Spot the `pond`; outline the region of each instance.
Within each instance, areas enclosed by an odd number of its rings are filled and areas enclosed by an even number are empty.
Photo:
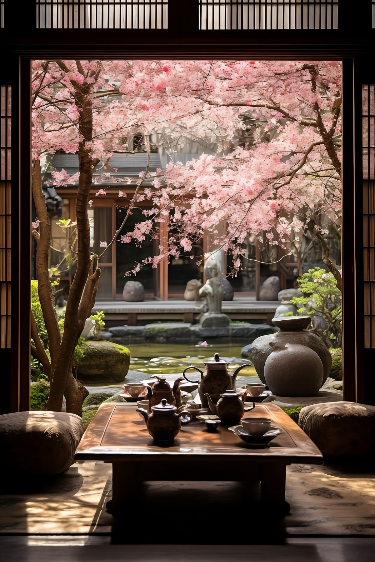
[[[215,339],[214,343],[207,342],[207,346],[198,345],[183,343],[153,343],[131,344],[129,347],[131,354],[130,371],[141,371],[149,375],[156,374],[160,374],[181,373],[188,365],[194,365],[204,370],[204,362],[208,359],[213,357],[214,353],[218,352],[221,358],[225,359],[229,364],[229,369],[233,369],[243,364],[249,363],[249,361],[241,358],[241,350],[244,344],[243,342],[240,343],[227,339]],[[255,368],[251,366],[240,371],[242,376],[256,376]]]
[[[183,370],[189,365],[193,365],[203,370],[205,361],[213,356],[216,352],[229,363],[228,368],[231,372],[240,365],[249,363],[249,361],[241,358],[241,348],[248,343],[243,340],[234,340],[227,338],[216,338],[212,341],[207,341],[208,346],[197,345],[186,343],[156,343],[152,342],[140,343],[133,343],[128,346],[131,356],[129,371],[126,377],[126,382],[137,382],[148,378],[152,375],[175,374],[181,375]],[[106,388],[110,389],[121,388],[121,384],[111,384],[97,380],[84,382],[90,393],[97,392]],[[257,377],[254,366],[250,366],[241,370],[238,382],[244,377]],[[194,381],[199,379],[199,374],[191,370],[191,377]]]

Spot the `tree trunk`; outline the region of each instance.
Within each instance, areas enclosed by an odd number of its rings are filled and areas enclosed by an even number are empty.
[[[90,267],[93,263],[90,254],[90,232],[87,211],[93,172],[97,161],[92,159],[86,144],[92,140],[93,120],[93,110],[89,87],[86,83],[81,86],[76,84],[76,96],[77,104],[81,109],[79,123],[79,130],[82,140],[79,145],[78,155],[79,159],[79,170],[80,174],[76,206],[78,240],[77,269],[70,289],[66,307],[64,329],[57,362],[52,374],[50,397],[48,403],[48,408],[55,411],[61,410],[62,399],[66,388],[69,396],[67,403],[67,412],[72,407],[76,412],[79,408],[76,403],[84,398],[76,382],[72,382],[70,369],[71,359],[79,336],[83,329],[85,320],[79,314],[81,300],[89,278]],[[95,274],[98,280],[100,270]],[[91,284],[94,292],[95,282]],[[76,398],[72,397],[76,391]]]
[[[66,399],[66,412],[73,413],[79,416],[82,416],[82,404],[84,400],[89,394],[88,390],[77,380],[74,377],[70,369],[68,376],[66,386],[64,391],[64,395]]]

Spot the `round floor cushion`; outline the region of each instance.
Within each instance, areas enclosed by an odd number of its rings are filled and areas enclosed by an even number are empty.
[[[299,425],[317,446],[325,456],[346,456],[363,455],[375,453],[375,406],[366,405],[345,401],[339,402],[323,403],[307,406],[302,409],[299,416]]]
[[[62,473],[69,468],[74,461],[74,455],[83,433],[82,419],[74,414],[63,412],[41,411],[26,411],[15,413],[0,415],[0,436],[1,470],[7,472],[12,471],[42,475],[50,475]]]

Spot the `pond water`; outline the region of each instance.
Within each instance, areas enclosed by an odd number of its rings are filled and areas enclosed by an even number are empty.
[[[246,344],[242,341],[241,343],[226,339],[220,340],[216,338],[215,342],[206,346],[182,343],[151,343],[133,344],[129,345],[131,355],[130,368],[131,371],[140,371],[149,375],[156,374],[160,374],[181,373],[183,369],[190,365],[194,365],[204,370],[204,361],[213,357],[214,353],[218,352],[221,358],[225,359],[229,364],[229,369],[233,369],[242,364],[249,363],[249,361],[241,358],[241,349]],[[253,366],[241,370],[241,376],[257,376]]]
[[[229,363],[228,370],[232,371],[240,365],[251,363],[247,360],[241,358],[241,349],[248,342],[242,341],[237,341],[226,338],[221,339],[217,338],[206,346],[183,343],[133,343],[128,345],[131,355],[129,371],[126,377],[126,382],[138,382],[148,378],[152,375],[175,374],[181,375],[183,370],[191,364],[203,370],[205,361],[213,357],[214,353],[218,352],[221,358]],[[112,384],[97,379],[84,382],[90,393],[100,392],[107,389],[113,390],[122,388],[122,384]],[[256,371],[252,365],[241,370],[237,379],[238,383],[245,384],[248,377],[257,377]],[[199,373],[190,370],[191,380],[199,380]]]

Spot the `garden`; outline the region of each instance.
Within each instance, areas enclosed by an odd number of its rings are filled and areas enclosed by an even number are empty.
[[[35,212],[32,228],[35,250],[36,279],[32,281],[32,376],[31,399],[32,409],[73,412],[90,421],[100,403],[121,394],[122,382],[137,382],[153,374],[178,374],[190,363],[202,364],[220,347],[231,369],[248,362],[249,367],[240,374],[242,387],[247,380],[262,381],[264,367],[257,364],[257,339],[233,338],[234,324],[222,314],[223,259],[231,264],[227,280],[232,282],[255,260],[275,272],[286,261],[292,262],[293,272],[275,300],[280,300],[270,332],[257,338],[286,338],[288,345],[303,345],[302,354],[314,353],[322,364],[312,393],[317,397],[327,376],[338,394],[342,388],[341,348],[342,290],[339,254],[335,251],[341,240],[341,64],[337,62],[187,61],[113,61],[54,60],[32,62],[33,154],[32,189]],[[127,345],[112,333],[102,312],[91,313],[112,252],[135,245],[140,250],[151,240],[155,252],[135,262],[124,274],[124,283],[148,267],[155,269],[189,256],[203,274],[197,300],[204,301],[200,325],[202,329],[224,328],[221,340],[198,334],[182,349],[162,355],[158,345],[147,354],[141,348],[153,344],[147,335],[137,348],[136,338]],[[116,208],[122,211],[122,220],[103,240],[93,239],[90,210],[116,190]],[[111,166],[114,156],[138,153],[146,154],[145,166],[135,179]],[[59,192],[65,188],[75,195],[74,216],[61,218]],[[78,160],[79,172],[54,166],[55,157],[72,153]],[[309,318],[304,328],[278,331],[281,319],[290,326],[296,317]],[[151,156],[157,152],[163,155],[161,169],[151,167]],[[250,238],[260,253],[250,259],[245,244]],[[57,247],[53,233],[58,229],[64,243]],[[275,396],[295,396],[293,391],[273,392]],[[141,209],[142,220],[134,224],[130,220]],[[89,354],[99,374],[87,368]],[[295,420],[300,405],[288,409]],[[61,281],[69,273],[68,292]],[[110,373],[110,383],[100,376],[100,372]],[[247,343],[253,348],[243,351]]]

